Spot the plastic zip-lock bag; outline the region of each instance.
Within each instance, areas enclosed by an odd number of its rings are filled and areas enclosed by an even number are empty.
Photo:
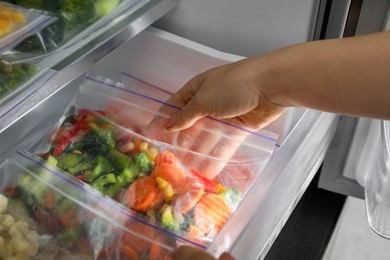
[[[205,247],[211,242],[238,207],[254,180],[260,176],[273,152],[276,140],[275,135],[266,136],[251,132],[208,118],[201,120],[188,130],[176,133],[169,133],[160,125],[169,115],[161,111],[178,110],[158,99],[130,90],[119,83],[91,78],[87,78],[54,130],[43,140],[31,149],[42,158],[55,157],[58,167],[129,208],[133,217],[170,235],[182,242]]]
[[[1,19],[0,28],[0,55],[11,49],[22,41],[29,36],[34,34],[44,28],[48,25],[54,22],[57,18],[48,15],[47,12],[42,11],[33,9],[26,9],[19,6],[14,5],[0,1],[0,21]]]
[[[3,229],[2,234],[4,239],[1,245],[0,255],[3,260],[9,257],[16,257],[20,259],[119,259],[126,259],[136,257],[135,253],[147,248],[147,252],[142,251],[146,259],[156,259],[147,256],[154,253],[150,250],[158,251],[161,256],[170,254],[173,248],[167,249],[156,242],[130,230],[129,227],[133,225],[127,216],[117,209],[102,196],[91,189],[80,181],[72,181],[63,174],[57,172],[54,166],[56,162],[52,157],[46,161],[34,157],[27,153],[19,152],[14,157],[10,158],[0,166],[2,176],[0,183],[0,211]],[[148,230],[146,226],[143,230]]]
[[[108,1],[94,1],[90,0],[77,3],[72,0],[66,0],[59,2],[42,1],[34,4],[34,8],[48,11],[54,16],[58,18],[54,23],[33,35],[27,38],[8,52],[4,58],[11,63],[24,62],[39,63],[50,55],[69,55],[81,48],[119,22],[132,14],[140,8],[138,4],[141,0],[112,1],[111,4],[104,3]]]

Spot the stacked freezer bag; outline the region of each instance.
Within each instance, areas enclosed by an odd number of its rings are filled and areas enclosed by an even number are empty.
[[[188,129],[180,132],[167,132],[162,125],[172,113],[178,112],[179,107],[166,102],[167,93],[153,88],[142,88],[134,82],[131,87],[105,79],[87,77],[56,127],[37,144],[32,145],[30,152],[56,166],[58,172],[65,174],[74,182],[79,181],[109,197],[116,207],[128,217],[139,224],[134,230],[146,235],[151,239],[171,248],[178,243],[185,243],[205,248],[211,243],[250,190],[255,179],[259,177],[267,164],[274,150],[277,135],[266,131],[256,132],[238,127],[230,123],[210,118],[204,118]],[[140,255],[146,255],[153,249],[147,247],[133,250]],[[158,231],[166,234],[168,238],[159,240],[154,234]],[[145,232],[145,228],[152,229],[152,233]]]
[[[113,204],[81,182],[76,182],[59,173],[50,160],[46,162],[33,157],[25,153],[19,153],[5,161],[0,168],[0,259],[33,259],[72,259],[76,260],[95,259],[138,259],[136,250],[149,249],[143,259],[168,259],[172,249],[158,242],[165,235],[146,226],[140,230],[140,225],[115,208]],[[140,233],[153,234],[153,241]]]
[[[82,47],[82,45],[75,46],[75,44],[79,44],[88,42],[88,37],[92,37],[100,30],[105,30],[110,22],[117,21],[130,13],[132,9],[140,0],[87,0],[83,1],[77,0],[56,0],[50,1],[44,0],[40,1],[20,0],[9,0],[9,2],[15,5],[26,8],[33,8],[42,12],[46,12],[57,19],[56,21],[42,29],[26,37],[5,54],[5,58],[9,61],[31,61],[35,63],[39,62],[48,55],[59,52],[71,47],[76,49]]]
[[[390,239],[390,121],[381,121],[377,120],[374,122],[380,130],[380,134],[376,134],[371,140],[372,152],[368,159],[366,168],[365,181],[364,185],[365,189],[365,197],[368,220],[371,227],[374,231],[385,238]]]
[[[56,18],[48,15],[47,12],[37,10],[33,9],[28,9],[2,1],[0,1],[0,54],[4,54],[8,50],[12,48],[21,42],[28,37],[41,30],[56,20]]]
[[[14,5],[0,1],[0,100],[2,104],[5,98],[8,97],[17,90],[19,90],[41,70],[32,64],[23,62],[21,63],[9,64],[1,58],[11,49],[30,36],[38,32],[56,21],[56,17],[49,16],[46,12],[33,9],[27,9]]]

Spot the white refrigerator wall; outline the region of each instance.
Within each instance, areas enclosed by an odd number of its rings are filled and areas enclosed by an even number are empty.
[[[194,41],[225,52],[243,56],[250,56],[260,54],[293,44],[312,40],[319,6],[319,0],[202,0],[179,0],[178,6],[165,16],[156,22],[155,26],[170,32]]]

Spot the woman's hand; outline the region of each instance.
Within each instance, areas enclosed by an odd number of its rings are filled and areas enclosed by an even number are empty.
[[[228,122],[240,127],[252,130],[257,130],[267,125],[281,115],[287,109],[278,97],[278,93],[272,88],[272,84],[268,85],[265,78],[261,77],[263,71],[261,66],[263,59],[259,57],[249,58],[233,63],[214,68],[194,77],[170,98],[169,102],[183,108],[166,121],[165,127],[173,131],[181,130],[191,126],[202,117],[209,116],[219,119],[228,119]]]

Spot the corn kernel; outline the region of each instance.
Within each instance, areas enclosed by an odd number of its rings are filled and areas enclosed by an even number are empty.
[[[215,185],[217,186],[218,193],[221,192],[225,191],[225,188],[220,184]]]
[[[156,181],[158,186],[162,191],[164,194],[164,199],[167,201],[173,200],[172,199],[175,193],[170,183],[159,177],[156,177]]]
[[[143,152],[145,152],[148,148],[148,143],[146,142],[141,142],[139,146],[139,150]]]
[[[157,148],[151,147],[148,150],[147,148],[146,154],[149,160],[154,161],[157,156],[159,152],[159,150]]]

